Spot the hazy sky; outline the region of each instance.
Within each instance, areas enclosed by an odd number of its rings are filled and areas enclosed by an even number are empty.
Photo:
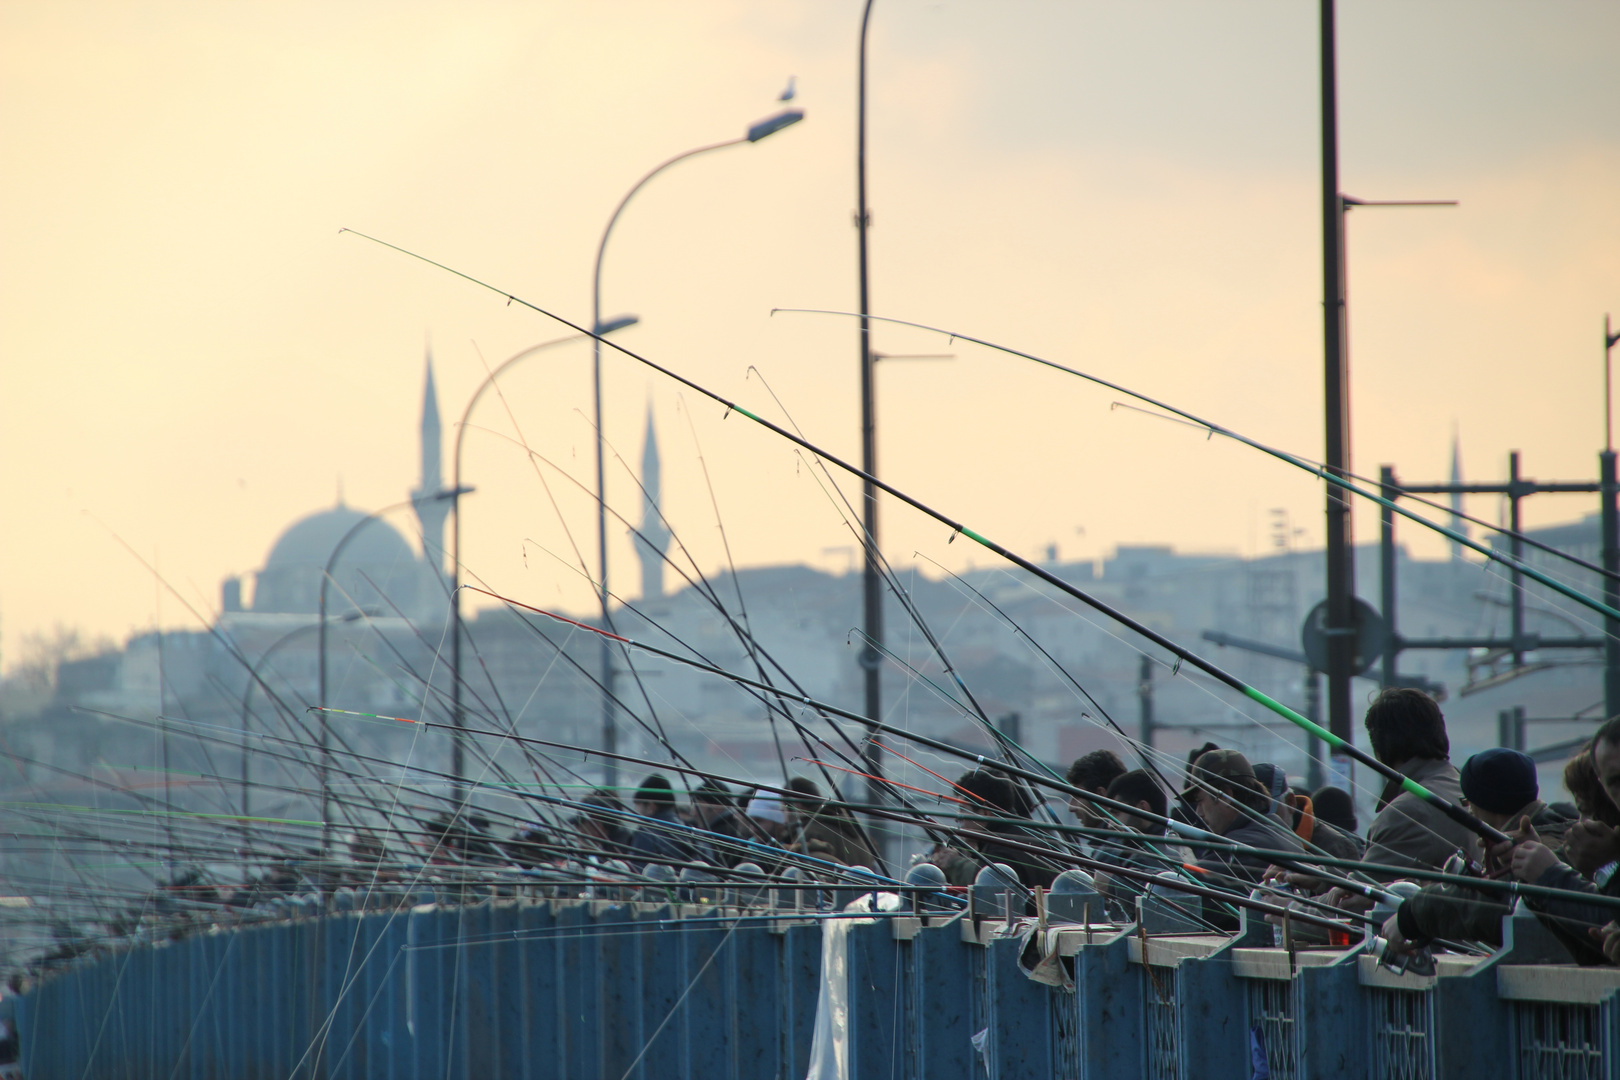
[[[431,334],[448,444],[485,366],[565,331],[462,281],[337,231],[361,228],[585,322],[592,258],[608,213],[640,174],[678,151],[741,134],[795,75],[807,121],[765,141],[686,162],[647,188],[621,221],[605,262],[604,309],[642,317],[623,343],[778,418],[755,366],[807,436],[858,453],[857,336],[849,320],[769,313],[772,306],[854,307],[854,0],[556,3],[12,3],[0,4],[0,451],[10,509],[0,539],[0,642],[9,664],[21,634],[59,622],[110,635],[191,618],[118,543],[135,548],[199,608],[214,608],[222,576],[254,570],[286,524],[337,499],[367,510],[402,500],[414,484],[424,342]],[[1316,6],[1303,0],[1209,3],[878,0],[870,52],[873,311],[974,333],[1092,370],[1314,457],[1321,449]],[[1410,480],[1444,478],[1455,424],[1471,477],[1499,477],[1512,447],[1536,477],[1590,477],[1602,435],[1601,318],[1620,309],[1620,4],[1344,1],[1340,45],[1343,189],[1362,198],[1459,198],[1458,210],[1357,210],[1349,222],[1354,459],[1362,472],[1393,461]],[[1321,491],[1258,455],[1110,405],[1116,396],[960,342],[884,327],[876,346],[886,352],[955,352],[954,362],[890,364],[879,371],[880,469],[892,481],[1022,552],[1098,558],[1124,542],[1246,553],[1265,549],[1270,508],[1286,508],[1306,543],[1321,543]],[[467,436],[465,560],[472,574],[534,602],[589,606],[572,548],[594,549],[592,503],[562,474],[590,475],[588,349],[576,343],[532,359],[482,405]],[[851,538],[833,502],[785,444],[617,356],[607,361],[607,437],[633,462],[649,402],[661,431],[668,516],[705,571],[725,561],[700,452],[736,562],[848,566]],[[895,562],[989,560],[907,510],[887,507],[883,541]],[[1542,496],[1531,521],[1578,517],[1591,500]],[[636,590],[629,540],[612,528],[614,585]],[[609,501],[634,517],[638,492],[610,462]]]

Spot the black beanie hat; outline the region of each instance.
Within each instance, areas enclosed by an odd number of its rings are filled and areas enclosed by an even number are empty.
[[[1539,789],[1535,764],[1532,758],[1520,751],[1499,747],[1486,750],[1472,756],[1464,764],[1460,774],[1460,785],[1465,798],[1474,806],[1494,813],[1507,814],[1517,811],[1538,797]]]
[[[648,777],[634,795],[634,800],[656,803],[662,803],[673,806],[676,800],[669,780],[660,774],[655,774]]]

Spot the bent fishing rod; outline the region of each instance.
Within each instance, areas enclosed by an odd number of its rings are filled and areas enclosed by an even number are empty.
[[[1064,593],[1079,600],[1265,708],[1286,719],[1399,786],[1404,791],[1426,801],[1455,822],[1494,844],[1511,839],[1460,807],[1268,695],[1119,610],[909,494],[689,378],[514,294],[419,254],[355,230],[343,230],[450,273],[568,327],[604,343],[628,357],[725,407],[727,416],[734,411],[797,446],[857,477],[951,529],[950,542],[961,534]],[[1530,569],[1524,572],[1618,620],[1620,614]],[[1459,541],[1479,550],[1488,550],[1455,533]]]
[[[1402,507],[1395,501],[1355,486],[1351,479],[1370,480],[1347,473],[1340,475],[1323,465],[1281,450],[1145,394],[1103,378],[1024,351],[969,335],[899,318],[867,315],[860,317],[923,330],[966,341],[1060,371],[1126,395],[1159,408],[1196,426],[1255,449],[1377,504],[1509,568],[1527,576],[1610,619],[1620,619],[1620,612],[1551,578],[1527,564],[1472,540],[1465,534],[1450,529]],[[1606,578],[1620,578],[1616,573],[1526,535],[1438,505],[1414,495],[1409,498],[1527,544]],[[824,309],[778,308],[774,312],[817,314],[856,317],[853,313]]]

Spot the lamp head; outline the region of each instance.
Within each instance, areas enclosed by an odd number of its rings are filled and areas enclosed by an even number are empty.
[[[598,324],[594,329],[594,334],[598,336],[606,336],[616,331],[630,327],[639,323],[639,317],[632,314],[625,314]]]
[[[746,139],[751,143],[755,143],[777,132],[802,120],[805,114],[801,109],[787,109],[753,125],[747,130]]]

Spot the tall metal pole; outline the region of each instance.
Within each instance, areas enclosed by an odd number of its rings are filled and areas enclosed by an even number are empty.
[[[1615,575],[1620,572],[1620,486],[1617,482],[1616,451],[1608,448],[1600,454],[1602,556],[1602,566],[1608,573],[1604,580],[1604,600],[1611,609],[1620,605],[1620,584]],[[1620,716],[1620,620],[1604,619],[1604,692],[1606,717]]]
[[[1154,738],[1156,727],[1154,711],[1154,702],[1153,661],[1145,654],[1139,658],[1138,690],[1139,704],[1139,739],[1145,751],[1152,751],[1155,745]],[[1146,753],[1143,761],[1147,760]]]
[[[1336,91],[1335,0],[1320,0],[1321,178],[1324,298],[1324,346],[1325,466],[1342,477],[1348,473],[1349,405],[1344,323],[1345,319],[1343,237],[1344,205],[1339,188]],[[1353,579],[1350,502],[1341,488],[1329,485],[1326,498],[1326,552],[1328,675],[1327,709],[1330,732],[1344,740],[1353,740],[1353,719],[1351,713],[1351,657],[1355,632],[1352,620]]]
[[[1521,537],[1521,495],[1520,458],[1519,451],[1510,451],[1508,492],[1510,528],[1513,534],[1510,540],[1510,552],[1515,564],[1522,562],[1523,548]],[[1513,667],[1523,667],[1524,659],[1525,612],[1523,575],[1515,569],[1510,576],[1511,600],[1510,615]]]
[[[1397,685],[1397,665],[1400,648],[1396,616],[1396,573],[1395,516],[1390,507],[1384,505],[1381,509],[1380,536],[1380,608],[1387,632],[1387,636],[1382,657],[1381,686],[1387,688]],[[1380,467],[1380,496],[1392,502],[1400,495],[1393,467],[1385,465]]]
[[[1620,488],[1617,484],[1616,454],[1613,448],[1611,410],[1611,350],[1620,339],[1620,335],[1611,331],[1609,315],[1605,314],[1605,449],[1600,455],[1601,527],[1602,535],[1602,565],[1607,574],[1604,581],[1604,600],[1610,608],[1620,607],[1620,581],[1615,576],[1620,573]],[[1620,620],[1606,619],[1604,624],[1605,646],[1604,688],[1606,717],[1620,716]]]
[[[861,20],[858,63],[857,170],[857,207],[861,416],[862,467],[867,476],[863,481],[864,560],[862,586],[865,644],[859,657],[864,679],[864,712],[873,721],[881,721],[881,657],[877,647],[883,640],[882,597],[879,564],[879,527],[877,490],[871,478],[877,473],[876,456],[874,377],[875,359],[871,344],[868,233],[871,224],[867,198],[866,150],[867,136],[867,42],[873,0],[866,0]],[[872,779],[868,781],[868,804],[879,807],[884,801],[883,767],[880,740],[874,730],[863,745],[863,764]],[[886,845],[887,828],[880,822],[871,822],[875,843]]]

